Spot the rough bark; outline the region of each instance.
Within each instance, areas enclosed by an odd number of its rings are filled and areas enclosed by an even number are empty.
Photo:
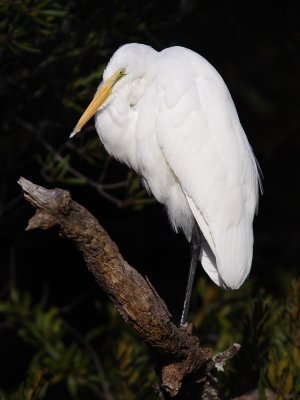
[[[171,316],[165,304],[148,280],[143,278],[139,273],[124,260],[115,244],[93,216],[83,207],[72,200],[69,192],[61,189],[48,190],[33,183],[21,177],[18,182],[23,189],[25,198],[36,208],[36,213],[30,220],[26,229],[29,230],[37,228],[48,229],[54,226],[59,226],[61,235],[75,242],[85,261],[88,268],[98,283],[115,305],[125,321],[142,339],[151,349],[156,361],[156,370],[159,380],[160,389],[165,399],[220,399],[221,397],[217,390],[217,383],[211,372],[214,368],[222,369],[226,361],[234,356],[240,348],[239,344],[234,344],[224,352],[213,356],[211,349],[200,347],[198,338],[191,334],[191,328],[178,328],[171,320]]]

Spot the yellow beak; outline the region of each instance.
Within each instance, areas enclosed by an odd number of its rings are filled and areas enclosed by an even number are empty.
[[[70,139],[83,129],[82,128],[91,118],[101,106],[110,95],[112,92],[113,87],[117,81],[125,75],[125,69],[121,68],[106,81],[103,83],[86,109],[77,123],[75,127],[70,136]]]

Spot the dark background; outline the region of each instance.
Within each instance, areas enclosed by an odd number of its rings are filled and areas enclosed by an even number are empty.
[[[158,50],[174,45],[185,46],[199,53],[215,66],[224,79],[233,97],[243,126],[263,172],[264,195],[260,199],[259,212],[254,224],[255,238],[254,259],[251,278],[268,292],[278,294],[284,292],[291,278],[299,276],[299,143],[299,47],[300,35],[297,2],[260,2],[259,6],[252,3],[201,1],[148,2],[114,1],[49,2],[66,13],[60,17],[53,15],[52,28],[43,26],[31,15],[37,3],[28,1],[21,8],[18,2],[7,2],[7,7],[2,6],[2,16],[6,19],[1,36],[1,89],[2,102],[0,144],[0,286],[4,294],[8,283],[30,292],[35,300],[46,297],[48,303],[61,307],[80,298],[76,315],[77,325],[83,330],[93,323],[94,315],[90,315],[87,300],[93,295],[103,298],[74,246],[58,236],[55,230],[47,232],[23,232],[33,211],[23,200],[17,180],[20,175],[47,187],[61,186],[69,189],[73,197],[93,213],[116,242],[127,261],[148,276],[177,318],[182,304],[187,270],[188,248],[183,237],[172,232],[164,209],[158,204],[147,205],[137,212],[130,207],[117,208],[86,185],[75,186],[50,182],[41,174],[42,167],[38,157],[46,157],[47,153],[41,143],[41,138],[56,149],[67,140],[82,110],[88,102],[101,78],[101,71],[115,50],[124,43],[136,41],[151,45]],[[113,162],[107,180],[112,182],[127,174],[127,169]],[[0,367],[4,365],[3,359],[17,350],[8,346],[0,351]],[[90,169],[79,163],[78,167],[88,176]],[[1,375],[2,385],[8,385],[12,382]],[[17,27],[24,32],[20,36],[13,34]],[[86,135],[91,139],[96,133],[91,129]],[[41,33],[42,29],[50,29],[49,35]],[[80,146],[80,141],[74,139],[74,146]],[[78,83],[85,76],[87,84]]]

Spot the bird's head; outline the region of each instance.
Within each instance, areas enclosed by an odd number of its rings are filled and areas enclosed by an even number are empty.
[[[114,53],[103,74],[103,79],[94,97],[82,115],[70,136],[71,138],[78,133],[82,128],[93,116],[101,107],[105,105],[112,93],[120,89],[122,86],[127,85],[143,77],[152,61],[156,51],[149,46],[132,42],[121,47]]]

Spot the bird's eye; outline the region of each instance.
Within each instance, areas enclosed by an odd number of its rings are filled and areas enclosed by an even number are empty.
[[[121,68],[119,71],[119,77],[121,77],[125,75],[125,68]]]

